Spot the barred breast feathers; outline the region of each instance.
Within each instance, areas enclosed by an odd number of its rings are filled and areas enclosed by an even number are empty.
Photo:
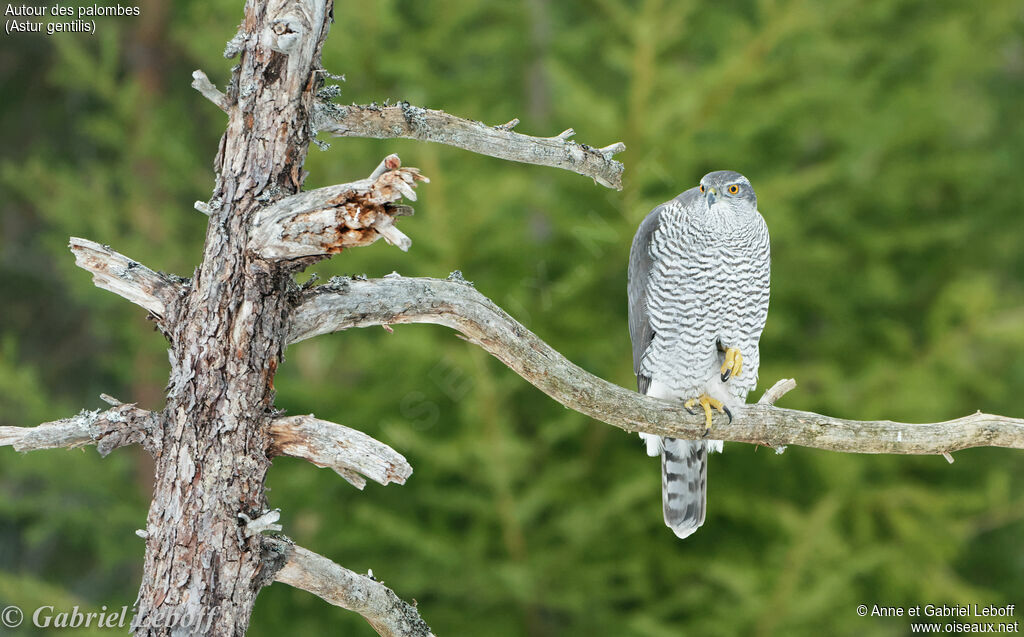
[[[647,284],[647,308],[654,337],[642,362],[645,374],[670,382],[684,393],[702,389],[712,369],[720,365],[719,347],[738,347],[745,356],[744,373],[730,386],[741,400],[755,386],[758,362],[757,342],[765,322],[769,297],[769,248],[767,228],[759,213],[742,219],[734,215],[711,215],[694,188],[663,206],[660,221],[650,241],[651,272]]]

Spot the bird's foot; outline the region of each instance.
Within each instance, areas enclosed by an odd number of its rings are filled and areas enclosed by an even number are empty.
[[[712,409],[728,416],[730,424],[732,421],[732,414],[722,401],[713,398],[706,394],[703,394],[699,397],[690,399],[684,402],[683,406],[690,413],[696,415],[700,413],[693,408],[698,405],[702,408],[705,416],[705,431],[702,437],[708,437],[712,426]]]
[[[736,377],[740,376],[742,370],[743,358],[742,354],[739,349],[733,348],[727,348],[725,352],[725,361],[720,370],[722,382],[726,382],[730,377]]]

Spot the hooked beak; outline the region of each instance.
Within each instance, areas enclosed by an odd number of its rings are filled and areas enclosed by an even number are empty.
[[[709,208],[717,201],[717,190],[713,187],[709,187],[706,192],[706,198]]]

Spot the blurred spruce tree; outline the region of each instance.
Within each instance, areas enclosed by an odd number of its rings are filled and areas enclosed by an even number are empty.
[[[612,193],[575,175],[408,141],[337,140],[307,161],[310,188],[362,177],[389,151],[431,176],[413,217],[401,223],[415,243],[407,255],[382,244],[340,255],[314,269],[321,274],[444,276],[454,269],[572,360],[604,378],[633,387],[625,313],[625,265],[633,230],[648,210],[719,167],[740,170],[752,179],[773,238],[773,300],[763,344],[762,387],[788,375],[802,384],[783,404],[853,418],[937,421],[976,410],[1024,414],[1024,267],[1019,168],[1024,162],[1024,26],[1017,1],[992,0],[981,7],[949,0],[668,2],[663,1],[380,2],[340,3],[323,59],[328,70],[346,75],[341,102],[404,100],[496,124],[521,116],[520,132],[549,136],[572,125],[586,144],[627,143],[625,190]],[[416,471],[406,486],[355,490],[332,474],[281,458],[271,472],[272,501],[295,540],[355,570],[371,569],[405,598],[415,598],[438,635],[538,635],[887,635],[907,632],[907,621],[858,618],[856,604],[1020,603],[1024,580],[1022,466],[1012,451],[970,450],[949,467],[941,458],[855,456],[792,448],[783,456],[737,444],[711,461],[708,524],[684,543],[661,526],[658,469],[635,438],[561,408],[487,355],[440,327],[405,326],[322,337],[290,348],[277,381],[279,406],[361,428],[406,454]],[[220,53],[242,13],[238,2],[153,2],[137,18],[104,21],[96,37],[6,38],[1,56],[5,150],[0,169],[0,294],[0,422],[29,425],[96,405],[100,390],[158,409],[166,376],[165,346],[136,308],[91,286],[64,248],[69,234],[105,242],[155,268],[189,275],[199,256],[205,221],[190,205],[209,196],[211,162],[225,118],[188,87],[190,70],[201,67],[221,86],[229,73]],[[1,596],[26,606],[63,596],[94,606],[134,600],[143,547],[130,533],[143,524],[149,488],[144,454],[121,451],[101,462],[92,450],[18,455],[5,449],[0,467]],[[251,634],[314,634],[339,625],[345,634],[372,635],[362,620],[298,591],[273,585],[260,596]]]

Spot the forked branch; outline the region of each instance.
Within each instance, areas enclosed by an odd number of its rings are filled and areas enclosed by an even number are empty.
[[[689,414],[680,404],[647,397],[605,381],[577,367],[467,283],[448,280],[394,277],[374,280],[345,280],[311,290],[295,312],[289,340],[293,342],[348,328],[409,323],[432,323],[454,328],[561,404],[594,418],[632,432],[645,432],[680,438],[699,438],[703,433],[703,417]],[[943,454],[970,447],[984,446],[1024,448],[1024,420],[980,413],[945,422],[926,424],[848,420],[809,412],[780,408],[767,404],[751,404],[729,424],[724,416],[716,416],[711,436],[718,439],[777,447],[795,445],[853,453]]]
[[[313,125],[316,130],[330,132],[336,136],[374,138],[404,138],[441,143],[500,159],[565,169],[592,178],[601,185],[620,190],[623,164],[613,159],[613,155],[625,150],[625,145],[619,142],[600,148],[595,148],[569,140],[575,131],[569,129],[554,137],[536,137],[512,132],[518,120],[497,126],[489,126],[480,122],[464,119],[439,110],[421,108],[404,102],[391,106],[361,105],[341,106],[320,101],[313,112]]]
[[[334,605],[359,613],[381,637],[432,637],[432,632],[415,607],[403,601],[391,590],[370,576],[360,575],[343,567],[320,555],[296,545],[274,538],[264,537],[264,545],[270,561],[277,561],[283,558],[284,564],[275,574],[276,581],[307,591]]]

